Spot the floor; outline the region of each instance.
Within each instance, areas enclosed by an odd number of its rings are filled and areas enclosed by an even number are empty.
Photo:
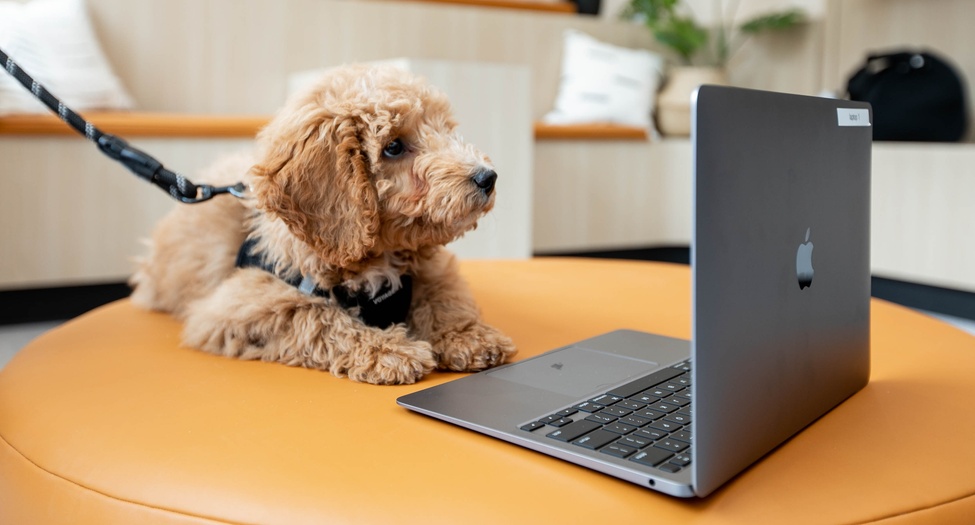
[[[59,321],[29,324],[0,326],[0,370],[6,365],[20,349],[40,334],[59,325]],[[926,312],[924,312],[955,326],[975,336],[975,321]]]
[[[958,318],[941,314],[930,312],[922,312],[951,324],[975,336],[975,321],[971,320]]]
[[[39,335],[59,325],[61,322],[45,322],[39,323],[0,326],[0,370],[13,358],[15,353],[28,343]]]

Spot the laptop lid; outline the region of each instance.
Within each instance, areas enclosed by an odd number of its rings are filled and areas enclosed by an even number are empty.
[[[871,113],[866,103],[704,85],[697,91],[691,108],[694,167],[693,325],[692,330],[694,434],[693,488],[698,497],[708,494],[865,385],[869,379],[870,209]]]

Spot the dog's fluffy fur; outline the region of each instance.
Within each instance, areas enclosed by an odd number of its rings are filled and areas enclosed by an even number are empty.
[[[145,308],[170,312],[184,322],[183,344],[217,354],[327,370],[335,375],[373,384],[413,383],[435,368],[472,372],[499,364],[515,352],[511,340],[485,323],[458,272],[456,261],[443,245],[469,231],[494,204],[494,191],[473,179],[492,167],[488,158],[457,135],[446,96],[414,76],[390,67],[347,66],[331,70],[311,90],[290,100],[258,136],[256,152],[222,159],[199,178],[205,183],[230,184],[243,179],[250,190],[245,200],[224,196],[199,205],[177,207],[156,226],[147,255],[132,278],[134,303]],[[305,294],[279,277],[310,276],[323,290],[338,285],[375,295],[387,282],[398,288],[404,273],[413,276],[413,296],[407,322],[381,329],[365,325],[355,314],[329,299]],[[253,238],[278,275],[258,268],[235,268],[236,253],[246,238]],[[403,146],[401,155],[393,144],[398,139]]]

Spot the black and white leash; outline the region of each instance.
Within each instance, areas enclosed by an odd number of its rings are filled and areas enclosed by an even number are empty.
[[[0,63],[4,64],[4,69],[69,126],[96,144],[101,152],[126,166],[129,170],[167,192],[173,198],[183,203],[193,204],[206,201],[219,194],[230,194],[242,199],[245,189],[243,183],[227,186],[196,185],[181,175],[167,169],[155,158],[131,146],[123,139],[103,132],[65,105],[31,77],[12,60],[4,51],[0,48]]]

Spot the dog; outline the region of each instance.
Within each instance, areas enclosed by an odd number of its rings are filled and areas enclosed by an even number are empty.
[[[310,90],[291,98],[258,135],[254,151],[225,157],[200,175],[201,181],[228,185],[243,179],[248,189],[245,199],[220,197],[206,203],[178,207],[156,225],[146,254],[131,279],[133,303],[143,308],[170,313],[183,322],[182,344],[218,355],[318,369],[356,381],[382,385],[414,383],[433,370],[479,371],[502,363],[516,352],[511,339],[484,322],[452,254],[443,246],[471,230],[494,205],[496,174],[489,158],[459,137],[447,97],[422,79],[390,66],[349,65],[331,69]]]

